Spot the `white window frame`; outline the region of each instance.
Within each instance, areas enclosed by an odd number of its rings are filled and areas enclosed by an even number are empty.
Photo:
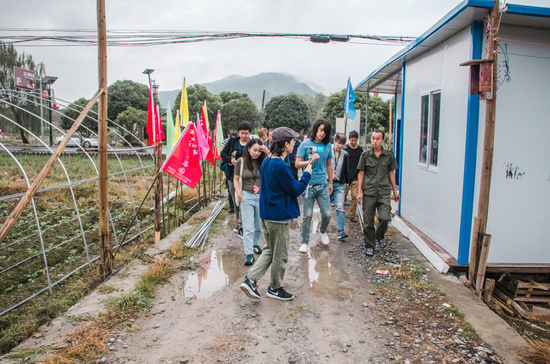
[[[439,148],[441,132],[441,96],[442,92],[440,88],[432,91],[422,93],[420,97],[420,123],[419,128],[420,128],[418,164],[419,168],[433,172],[437,172],[437,166],[432,165],[430,162],[433,158],[433,149],[430,143],[433,143],[434,121],[434,103],[433,105],[434,95],[439,94],[439,132],[437,144],[437,163],[439,166]],[[422,142],[422,114],[423,110],[422,105],[422,98],[428,95],[428,114],[427,137],[426,161],[424,162],[420,161],[420,157]]]

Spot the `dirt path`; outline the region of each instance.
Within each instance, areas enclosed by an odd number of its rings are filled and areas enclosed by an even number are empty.
[[[336,241],[336,218],[332,219],[329,231],[331,242],[328,247],[321,247],[318,234],[312,234],[309,254],[299,254],[300,234],[299,222],[292,223],[289,261],[284,284],[285,288],[296,296],[295,301],[281,302],[264,297],[269,280],[269,272],[259,283],[262,299],[258,301],[247,298],[239,288],[247,269],[243,264],[242,241],[233,233],[234,217],[229,216],[226,228],[210,239],[209,247],[197,258],[203,267],[195,272],[181,272],[173,275],[169,283],[159,289],[150,313],[145,317],[136,321],[131,331],[112,337],[111,355],[102,360],[111,363],[135,362],[140,363],[215,363],[222,362],[267,363],[386,363],[393,362],[408,363],[479,362],[494,363],[499,362],[489,349],[481,348],[475,338],[469,342],[461,340],[460,320],[449,315],[441,305],[443,297],[432,294],[432,288],[395,287],[390,277],[377,275],[375,269],[402,262],[404,256],[396,245],[392,245],[374,260],[367,261],[363,254],[358,224],[346,223],[350,237],[343,241]],[[312,228],[317,229],[319,217],[317,212]],[[389,292],[387,287],[397,290]]]

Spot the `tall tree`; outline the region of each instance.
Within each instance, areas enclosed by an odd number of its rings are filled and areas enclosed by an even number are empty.
[[[61,117],[61,128],[67,130],[71,127],[80,114],[82,109],[86,106],[89,100],[83,97],[71,103],[67,108],[65,108]],[[84,126],[88,128],[97,133],[98,127],[97,117],[90,113],[83,121],[81,125],[78,130],[79,133],[85,136],[90,136],[91,132],[82,126]],[[97,102],[92,108],[93,112],[97,113],[98,107]]]
[[[303,133],[309,129],[311,123],[310,114],[307,105],[302,101],[298,95],[291,93],[274,97],[266,104],[265,113],[264,126],[268,128],[274,128],[282,126],[287,126],[299,133]]]
[[[260,114],[256,105],[248,96],[243,96],[245,97],[235,98],[230,100],[222,106],[221,113],[222,111],[222,123],[224,130],[224,135],[230,129],[236,130],[238,126],[241,122],[246,121],[251,124],[253,129],[259,124]],[[246,95],[245,93],[240,95]]]
[[[149,94],[149,88],[147,85],[130,80],[120,80],[122,81],[117,81],[108,87],[108,118],[114,120],[117,118],[118,114],[126,110],[130,106],[136,109],[147,111]],[[154,102],[159,105],[158,97]]]
[[[310,120],[314,121],[318,119],[322,116],[322,111],[325,101],[326,103],[327,97],[322,93],[318,93],[314,96],[303,94],[299,96],[304,102],[308,108],[310,116]]]
[[[377,129],[387,130],[389,126],[388,122],[389,114],[389,101],[385,102],[379,96],[371,96],[369,99],[369,108],[368,128],[367,133]],[[331,94],[324,104],[322,112],[324,116],[335,128],[336,118],[344,118],[344,108],[346,88],[341,91]],[[366,93],[361,92],[356,92],[356,100],[354,104],[356,110],[361,110],[360,125],[362,136],[365,132],[365,127]]]
[[[27,101],[26,97],[21,98],[22,94],[15,91],[14,80],[14,67],[19,67],[33,71],[35,71],[37,79],[41,79],[45,74],[45,66],[41,63],[36,64],[30,54],[24,53],[19,54],[11,44],[10,45],[0,42],[0,87],[5,91],[0,94],[0,99],[13,104],[8,107],[16,122],[30,130],[31,124],[35,124],[40,119],[35,115],[39,115],[39,107],[32,102]],[[21,139],[23,143],[28,144],[29,142],[26,134],[22,128],[19,128]],[[14,104],[28,111],[18,109]]]
[[[189,114],[190,121],[194,121],[196,118],[196,114],[200,114],[205,100],[207,103],[209,123],[211,128],[214,129],[217,111],[221,109],[223,103],[220,95],[216,95],[209,92],[204,86],[197,84],[187,87]],[[173,113],[174,119],[176,114],[176,110],[179,110],[181,93],[180,90],[174,102]]]
[[[131,106],[129,106],[126,110],[118,114],[117,119],[116,118],[117,123],[123,126],[133,134],[139,137],[145,137],[145,135],[142,135],[143,130],[146,126],[147,118],[147,111],[143,110],[139,110]],[[163,126],[166,131],[165,124]]]

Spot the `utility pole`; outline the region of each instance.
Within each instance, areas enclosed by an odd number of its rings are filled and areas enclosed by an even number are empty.
[[[486,110],[484,136],[483,157],[480,181],[480,190],[477,215],[474,221],[469,267],[469,279],[471,286],[475,285],[475,290],[479,297],[481,297],[485,276],[488,254],[490,245],[491,235],[486,234],[493,160],[495,125],[497,90],[497,72],[498,38],[500,14],[499,2],[495,1],[494,6],[490,14],[490,27],[488,37],[488,50],[487,59],[492,61],[491,66],[490,82],[491,86],[490,92],[485,92]]]
[[[112,273],[113,267],[113,254],[110,242],[108,220],[109,207],[108,206],[108,176],[107,153],[107,112],[108,108],[107,101],[107,51],[106,18],[105,0],[97,0],[98,47],[98,73],[99,89],[104,91],[99,98],[98,117],[98,127],[99,145],[98,149],[99,167],[99,212],[100,234],[100,274],[103,281]]]

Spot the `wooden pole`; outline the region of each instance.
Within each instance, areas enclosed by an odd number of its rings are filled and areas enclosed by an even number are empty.
[[[485,279],[485,284],[483,292],[483,301],[488,304],[492,299],[493,294],[495,287],[495,280],[490,278]]]
[[[489,253],[491,239],[491,235],[484,234],[483,237],[481,249],[479,259],[478,268],[476,274],[476,283],[475,287],[477,295],[481,298],[482,292],[483,284],[485,280],[485,275],[488,255]]]
[[[473,236],[471,250],[475,251],[478,257],[474,274],[476,278],[476,284],[475,289],[477,294],[480,295],[483,281],[479,282],[478,277],[484,277],[487,261],[488,251],[485,253],[479,247],[486,239],[486,233],[488,214],[490,190],[492,172],[494,143],[496,108],[497,84],[497,70],[498,31],[500,16],[499,2],[496,1],[490,15],[490,28],[488,36],[488,59],[493,59],[491,80],[492,88],[490,94],[485,96],[486,102],[486,114],[484,136],[483,156],[480,183],[480,190],[477,215],[477,224],[478,231],[473,231]],[[485,261],[482,259],[485,254]],[[474,277],[470,277],[471,282]]]
[[[388,146],[390,151],[393,151],[393,135],[392,131],[393,123],[392,124],[393,118],[393,100],[390,100],[389,117],[389,131]]]
[[[100,89],[104,90],[99,100],[98,109],[98,131],[99,145],[98,149],[99,169],[99,214],[100,236],[100,274],[102,279],[106,279],[112,272],[113,268],[113,252],[109,237],[109,221],[108,192],[107,135],[108,131],[107,126],[107,113],[108,109],[107,98],[107,52],[106,17],[105,0],[97,0],[98,41],[99,86]]]
[[[156,182],[155,195],[155,223],[154,242],[155,244],[160,241],[161,233],[161,224],[162,220],[161,213],[161,206],[162,184],[162,174],[160,174]],[[157,142],[155,149],[155,167],[156,173],[160,173],[162,154],[162,144]]]
[[[49,159],[44,166],[25,194],[8,217],[0,229],[0,243],[4,240],[19,218],[27,205],[32,199],[51,169],[55,164],[76,131],[90,110],[104,92],[104,90],[100,88],[88,103],[74,123]]]

